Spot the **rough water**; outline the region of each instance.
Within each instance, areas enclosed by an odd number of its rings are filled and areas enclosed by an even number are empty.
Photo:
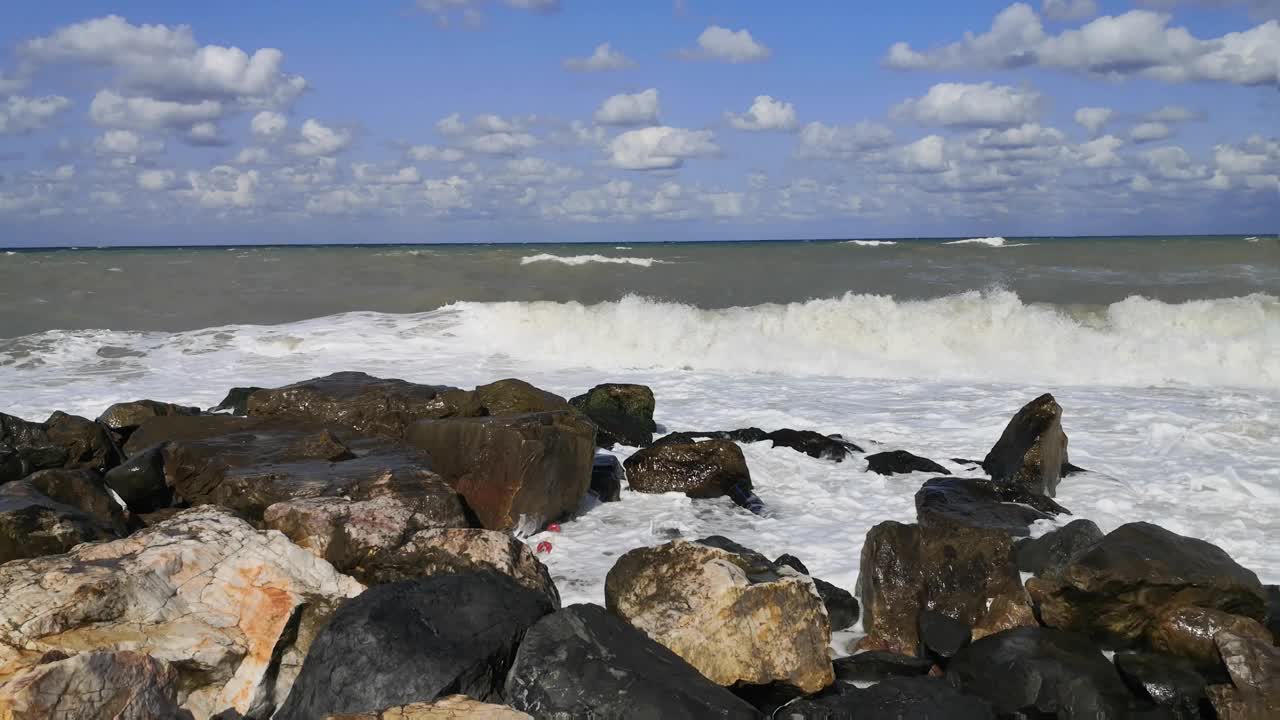
[[[909,450],[962,472],[948,457],[982,457],[1019,406],[1047,390],[1062,403],[1072,462],[1093,472],[1064,479],[1058,501],[1107,530],[1141,519],[1216,543],[1268,583],[1280,578],[1280,369],[1280,243],[1273,238],[1222,238],[1006,239],[804,243],[109,250],[0,253],[0,411],[40,420],[55,408],[93,417],[113,401],[143,398],[212,406],[233,385],[272,386],[348,368],[417,381],[470,386],[514,375],[568,397],[603,381],[646,383],[658,396],[657,420],[667,431],[789,427],[842,434],[866,447]],[[927,475],[879,477],[857,458],[837,464],[762,444],[743,446],[756,488],[770,511],[760,518],[724,501],[625,493],[623,502],[590,508],[551,539],[550,566],[566,602],[602,602],[604,574],[626,549],[682,537],[724,534],[768,554],[793,553],[818,575],[851,589],[865,532],[880,520],[913,520],[913,494]]]

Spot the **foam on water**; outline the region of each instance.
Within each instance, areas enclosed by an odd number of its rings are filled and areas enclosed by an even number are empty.
[[[650,267],[655,264],[668,264],[663,261],[652,258],[622,257],[603,256],[598,254],[566,256],[561,256],[545,253],[524,257],[520,260],[522,265],[545,262],[550,262],[573,266],[579,266],[593,263],[612,264],[624,264],[645,267]]]
[[[871,247],[896,245],[897,241],[873,240],[852,240],[848,241],[844,241],[843,244],[848,244]]]

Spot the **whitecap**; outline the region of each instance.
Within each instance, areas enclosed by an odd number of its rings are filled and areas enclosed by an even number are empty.
[[[596,254],[586,255],[562,256],[544,253],[521,258],[522,265],[544,262],[550,262],[573,266],[579,266],[593,263],[610,264],[624,264],[645,267],[650,267],[655,264],[668,264],[664,261],[645,257],[613,257]]]
[[[994,236],[996,237],[974,238],[946,242],[945,245],[983,245],[991,247],[1007,247],[1007,241],[1005,237]]]
[[[842,244],[850,244],[860,246],[867,246],[871,247],[882,246],[889,246],[896,245],[897,241],[875,240],[852,240],[848,241],[843,241]]]

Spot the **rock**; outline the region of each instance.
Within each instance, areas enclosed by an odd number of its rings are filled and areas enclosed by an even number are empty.
[[[414,421],[452,416],[460,413],[461,407],[471,401],[465,392],[446,386],[421,385],[396,379],[382,379],[358,372],[340,372],[279,388],[255,391],[248,399],[247,414],[251,416],[284,416],[330,425],[349,427],[361,433],[399,437]]]
[[[431,703],[415,703],[374,712],[334,715],[327,716],[326,720],[533,720],[532,716],[505,706],[483,703],[461,695],[453,695]]]
[[[914,472],[923,472],[950,475],[950,471],[933,461],[902,450],[883,452],[867,456],[867,471],[883,475],[904,474]]]
[[[775,681],[814,693],[835,679],[826,650],[831,638],[828,616],[811,578],[775,565],[755,554],[744,554],[704,544],[679,540],[656,547],[631,550],[620,558],[606,577],[606,604],[609,609],[690,663],[709,679],[721,685],[765,685]]]
[[[927,480],[915,496],[918,520],[923,527],[968,527],[998,530],[1007,534],[1022,536],[1029,535],[1029,525],[1038,520],[1052,518],[1053,514],[1069,512],[1048,498],[1032,495],[1018,488],[998,485],[984,479],[948,478]]]
[[[1280,716],[1280,649],[1252,638],[1241,637],[1226,630],[1215,637],[1222,660],[1230,675],[1231,685],[1210,687],[1211,699],[1220,717],[1229,720],[1269,720]]]
[[[268,716],[294,678],[287,659],[305,648],[310,630],[337,600],[358,594],[363,587],[279,534],[261,532],[224,510],[200,507],[120,540],[80,546],[65,554],[0,564],[0,681],[37,664],[42,655],[51,651],[74,652],[84,648],[137,650],[171,664],[179,676],[179,702],[201,720],[229,708],[245,715]]]
[[[1267,599],[1266,603],[1267,607],[1265,615],[1265,624],[1267,628],[1272,634],[1276,641],[1280,643],[1280,586],[1274,585],[1268,585],[1263,587]]]
[[[620,502],[622,482],[626,479],[622,464],[615,455],[597,454],[593,459],[591,479],[589,490],[601,502]]]
[[[470,416],[503,416],[545,412],[568,412],[586,419],[562,397],[536,387],[524,381],[516,379],[505,379],[477,387],[472,392],[471,404],[466,411]]]
[[[1220,655],[1214,638],[1221,632],[1226,631],[1238,636],[1255,639],[1267,644],[1275,642],[1272,634],[1260,623],[1254,619],[1198,606],[1184,606],[1173,602],[1158,613],[1149,630],[1148,639],[1153,650],[1189,659],[1202,669],[1215,670],[1220,666]]]
[[[9,720],[156,720],[180,717],[177,701],[178,674],[169,664],[138,652],[120,651],[116,652],[90,652],[36,666],[17,674],[0,687],[0,716]]]
[[[1131,692],[1139,698],[1167,708],[1173,720],[1198,720],[1202,717],[1214,717],[1207,694],[1205,678],[1197,672],[1188,660],[1167,655],[1129,652],[1116,653],[1113,660],[1117,670]]]
[[[1044,624],[1084,634],[1112,647],[1135,647],[1149,640],[1154,621],[1174,603],[1178,606],[1201,606],[1260,620],[1264,617],[1264,594],[1255,574],[1234,562],[1223,550],[1205,541],[1178,535],[1150,523],[1129,523],[1106,535],[1099,543],[1075,557],[1067,566],[1053,576],[1033,578],[1026,583]]]
[[[651,389],[644,385],[630,384],[602,384],[594,387],[586,393],[570,399],[568,403],[584,413],[598,428],[596,442],[601,447],[608,448],[618,443],[634,447],[648,446],[652,441],[656,426],[654,421],[655,399]]]
[[[782,447],[792,449],[818,459],[828,459],[840,462],[851,454],[863,452],[861,448],[837,435],[825,435],[812,431],[799,431],[786,428],[771,432],[766,432],[758,428],[748,428],[730,431],[690,432],[671,433],[659,439],[655,443],[683,443],[703,439],[731,440],[742,443],[754,443],[769,440],[773,448]]]
[[[806,575],[811,575],[808,569],[799,559],[792,555],[788,554],[783,554],[774,559],[773,564],[790,567],[800,573]]]
[[[975,639],[1016,626],[1035,625],[1035,619],[1010,554],[1010,540],[1005,532],[976,528],[928,528],[889,521],[873,527],[868,533],[862,551],[857,594],[861,600],[863,626],[868,635],[859,643],[859,649],[915,654],[919,646],[917,615],[922,608],[933,610],[972,626]]]
[[[827,610],[831,629],[838,631],[855,625],[860,617],[860,607],[855,597],[849,592],[835,585],[818,578],[812,578]],[[773,561],[774,565],[789,567],[804,575],[811,575],[808,570],[798,558],[785,553]]]
[[[1018,540],[1014,545],[1014,557],[1020,571],[1040,575],[1048,575],[1059,571],[1068,564],[1075,556],[1096,544],[1103,538],[1103,534],[1094,522],[1084,519],[1077,519],[1062,527],[1051,531],[1038,538]]]
[[[941,678],[919,677],[893,677],[864,689],[845,683],[837,683],[833,688],[813,697],[800,699],[779,709],[773,716],[775,720],[995,720],[996,715],[990,704],[983,700],[956,690]]]
[[[363,712],[412,703],[433,701],[443,696],[461,693],[485,702],[501,696],[503,681],[521,638],[534,623],[553,609],[546,596],[522,587],[509,577],[495,572],[438,575],[421,580],[375,586],[342,606],[314,641],[286,703],[274,717],[278,720],[311,720],[333,714]]]
[[[132,455],[129,459],[106,473],[104,483],[121,498],[132,511],[139,513],[150,513],[173,506],[173,492],[165,478],[163,448],[157,446]]]
[[[33,558],[66,552],[82,543],[115,539],[120,534],[110,523],[102,521],[78,508],[55,500],[41,493],[29,479],[0,485],[0,563],[26,558]]]
[[[972,628],[966,623],[939,612],[928,609],[921,609],[917,617],[917,627],[920,645],[918,655],[923,658],[931,658],[940,662],[945,662],[971,643],[973,634]]]
[[[868,651],[837,659],[833,662],[836,680],[847,682],[877,682],[892,677],[913,677],[929,675],[934,663],[930,659],[882,651]]]
[[[73,507],[91,517],[101,525],[110,528],[116,536],[124,536],[131,530],[132,518],[116,498],[112,496],[99,474],[90,470],[70,470],[53,469],[40,471],[9,487],[28,485],[39,493],[56,502]]]
[[[750,494],[752,489],[750,474],[742,451],[734,442],[726,440],[690,441],[680,442],[662,442],[636,452],[624,461],[628,484],[632,491],[648,493],[682,492],[690,498],[709,498],[728,496],[735,499]]]
[[[406,431],[406,442],[431,454],[434,466],[464,499],[485,529],[538,531],[549,522],[569,516],[578,508],[590,485],[594,452],[594,427],[575,412],[545,412],[507,416],[421,421]]]
[[[946,678],[955,688],[988,700],[1002,716],[1021,713],[1021,717],[1095,718],[1127,718],[1143,704],[1129,692],[1112,663],[1084,637],[1056,630],[1036,627],[1023,627],[1005,631],[979,639],[956,655],[948,666]]]
[[[118,448],[105,427],[84,418],[55,411],[45,423],[36,423],[0,413],[0,484],[17,480],[42,469],[89,469],[102,472],[118,464],[120,460]]]
[[[257,387],[237,387],[231,389],[220,403],[208,411],[212,413],[226,413],[239,416],[248,416],[249,397],[254,393],[264,388]]]
[[[1026,405],[1010,420],[1000,438],[983,460],[982,466],[996,483],[1018,487],[1035,494],[1053,497],[1060,479],[1062,465],[1068,462],[1067,447],[1068,439],[1061,426],[1062,409],[1051,394],[1044,394]]]
[[[506,681],[505,696],[510,704],[537,717],[686,718],[755,718],[759,714],[727,690],[705,678],[683,659],[603,608],[593,605],[574,605],[540,619],[524,637]]]
[[[119,403],[112,405],[97,418],[97,422],[115,431],[122,433],[126,438],[129,433],[147,419],[153,417],[180,415],[201,415],[200,408],[146,400],[139,400],[134,402]]]

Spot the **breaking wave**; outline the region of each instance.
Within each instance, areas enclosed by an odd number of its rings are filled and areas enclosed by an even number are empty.
[[[945,242],[944,245],[982,245],[990,247],[1017,247],[1025,244],[1019,244],[1009,245],[1006,238],[997,236],[998,237],[974,238]]]
[[[861,246],[875,247],[876,246],[887,246],[896,245],[897,241],[877,240],[851,240],[849,241],[845,241],[841,244],[849,244]]]
[[[578,266],[592,263],[615,264],[624,264],[645,267],[650,267],[655,264],[667,264],[663,261],[652,258],[624,257],[613,257],[596,254],[586,255],[562,256],[544,253],[521,258],[521,265],[545,262],[550,262],[573,266]]]

